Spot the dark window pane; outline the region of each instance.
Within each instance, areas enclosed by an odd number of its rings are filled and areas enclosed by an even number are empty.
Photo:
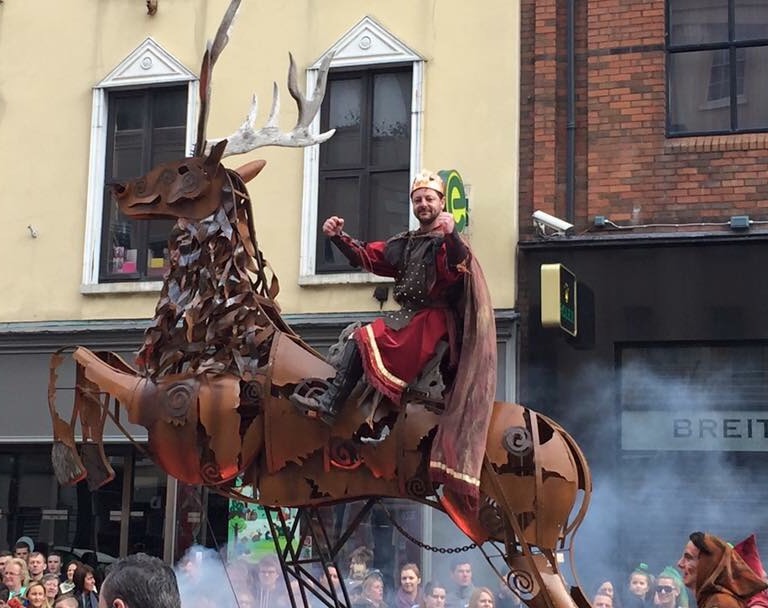
[[[409,171],[375,174],[371,175],[370,240],[384,240],[396,234],[407,230],[410,212],[410,205],[408,189]]]
[[[331,80],[328,84],[326,96],[328,104],[328,129],[336,129],[336,133],[327,143],[322,146],[322,164],[336,167],[340,166],[359,165],[361,161],[362,149],[362,141],[361,122],[363,105],[362,100],[362,82],[360,78],[355,79]]]
[[[146,173],[158,164],[183,158],[185,154],[187,89],[186,85],[178,87],[149,89],[131,93],[118,92],[110,94],[109,127],[110,134],[107,167],[105,177],[106,184],[135,178]],[[101,269],[101,280],[136,280],[161,278],[168,266],[167,238],[174,221],[166,220],[131,220],[122,215],[106,190]]]
[[[700,0],[669,0],[669,12],[670,44],[675,45],[692,45],[719,42],[724,42],[728,40],[728,0],[708,0],[705,7]]]
[[[759,47],[755,48],[742,49],[745,59],[743,63],[737,63],[737,71],[741,67],[743,80],[737,98],[738,129],[747,129],[768,128],[768,71],[766,67],[768,63],[768,47]]]
[[[764,0],[735,0],[735,40],[768,39],[768,3]]]
[[[153,96],[153,125],[155,128],[164,127],[184,127],[186,123],[187,105],[187,93],[186,89],[178,89],[159,90],[157,94]]]
[[[143,151],[145,143],[144,132],[138,129],[137,131],[119,132],[115,134],[114,141],[113,161],[111,171],[113,180],[129,180],[139,176],[144,172]]]
[[[145,96],[141,95],[127,95],[115,97],[115,129],[117,132],[124,131],[139,130],[143,129],[145,125],[146,101]]]
[[[730,98],[711,100],[709,96],[714,88],[710,86],[714,72],[716,78],[714,87],[719,86],[720,71],[722,51],[716,50],[670,54],[669,71],[669,120],[671,133],[695,132],[727,131],[731,128],[730,121]]]
[[[322,224],[329,216],[336,215],[344,218],[345,222],[344,231],[357,238],[364,238],[361,232],[360,220],[361,196],[360,180],[358,176],[347,177],[325,178],[320,182],[318,213],[317,254],[317,267],[319,272],[342,272],[351,270],[346,258],[338,252],[329,239],[322,232]]]
[[[400,73],[378,74],[374,76],[373,89],[373,108],[371,154],[371,163],[375,166],[395,166],[409,163],[410,153],[411,78],[410,73]]]
[[[152,150],[152,166],[172,161],[176,161],[185,157],[186,130],[185,127],[168,127],[153,129],[152,138],[153,143]]]

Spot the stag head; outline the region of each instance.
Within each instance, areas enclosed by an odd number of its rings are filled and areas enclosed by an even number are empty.
[[[208,43],[200,71],[200,107],[194,156],[157,166],[145,175],[128,182],[110,184],[112,195],[123,215],[139,219],[165,218],[201,220],[215,211],[220,206],[222,189],[228,179],[227,171],[221,163],[224,157],[246,153],[265,146],[294,147],[306,147],[324,142],[334,134],[334,129],[320,134],[311,134],[310,126],[320,109],[324,95],[331,55],[324,57],[315,89],[311,97],[305,97],[298,86],[296,64],[291,54],[288,78],[288,90],[298,105],[298,118],[295,126],[290,132],[281,132],[278,123],[280,103],[278,85],[273,82],[273,97],[271,110],[265,125],[257,130],[254,126],[258,111],[258,100],[254,95],[248,116],[241,127],[230,136],[208,142],[206,138],[206,126],[211,93],[211,79],[213,67],[229,39],[229,32],[242,0],[232,0],[213,40]],[[256,176],[266,164],[264,160],[250,162],[235,170],[245,183]]]

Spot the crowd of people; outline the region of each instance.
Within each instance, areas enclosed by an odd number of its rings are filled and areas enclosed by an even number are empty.
[[[92,565],[75,559],[64,564],[60,553],[53,551],[46,554],[41,551],[35,551],[30,539],[20,539],[12,550],[0,550],[0,608],[105,608],[137,608],[151,606],[158,608],[181,608],[180,598],[174,571],[157,558],[142,554],[133,555],[118,561],[110,566],[104,580],[96,562]],[[86,553],[83,559],[92,559]]]
[[[472,563],[460,558],[451,563],[448,580],[422,583],[420,567],[413,562],[400,565],[398,583],[388,590],[381,572],[370,567],[372,552],[362,547],[352,553],[347,572],[340,573],[334,564],[326,564],[309,579],[309,588],[294,580],[287,589],[282,583],[282,569],[276,557],[268,555],[254,564],[238,558],[225,565],[225,579],[213,583],[203,575],[210,574],[199,553],[188,553],[179,565],[178,575],[158,558],[139,553],[121,559],[110,565],[103,581],[98,580],[99,572],[87,564],[73,562],[64,566],[60,554],[53,552],[46,555],[19,541],[13,551],[0,551],[0,608],[178,608],[288,608],[293,605],[312,607],[321,605],[313,591],[330,594],[330,601],[356,608],[520,608],[521,602],[501,577],[494,588],[473,585]],[[605,580],[591,599],[594,608],[748,608],[768,608],[768,581],[753,536],[734,546],[713,535],[693,532],[678,563],[654,575],[644,563],[634,569],[621,585]],[[215,592],[224,586],[231,594],[228,601],[221,601]]]

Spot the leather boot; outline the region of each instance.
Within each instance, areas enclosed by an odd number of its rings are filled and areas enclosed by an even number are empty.
[[[338,370],[328,389],[317,397],[298,395],[294,393],[290,398],[293,403],[308,416],[319,418],[328,425],[332,424],[341,406],[345,402],[363,374],[363,367],[360,353],[354,340],[350,338],[345,345],[341,357]]]

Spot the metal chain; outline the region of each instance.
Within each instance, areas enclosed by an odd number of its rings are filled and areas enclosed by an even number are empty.
[[[426,543],[416,538],[406,531],[395,519],[385,505],[379,502],[378,504],[382,507],[387,517],[396,530],[407,539],[419,547],[426,550],[442,554],[456,554],[465,552],[476,548],[477,544],[473,543],[460,547],[437,547]]]

